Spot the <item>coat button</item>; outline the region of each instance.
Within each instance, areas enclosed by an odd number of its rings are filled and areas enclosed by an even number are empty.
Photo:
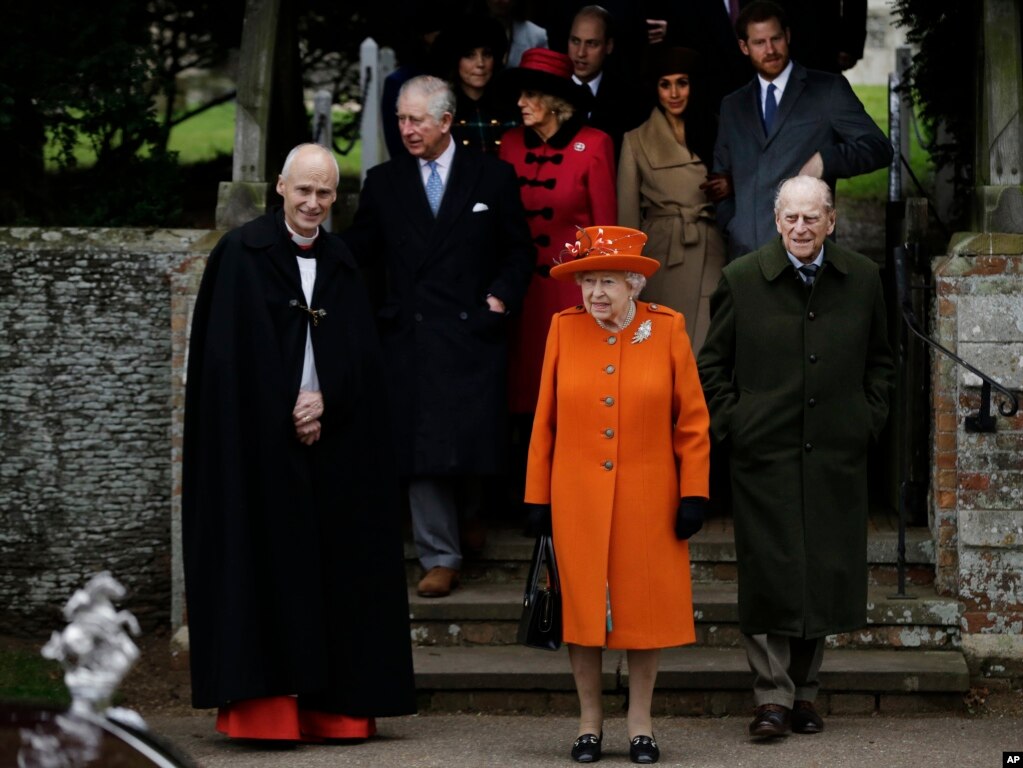
[[[815,312],[811,311],[808,314],[808,319],[812,321],[816,318]]]
[[[463,311],[459,313],[459,318],[462,320],[467,320],[468,318],[468,313],[464,311]]]
[[[613,428],[608,428],[604,430],[604,436],[609,439],[613,437],[615,433]]]
[[[423,316],[420,312],[416,312],[413,317],[416,322],[420,322],[423,320]]]
[[[816,354],[810,354],[809,357],[809,362],[811,363],[815,363],[817,362],[817,358]]]
[[[617,342],[617,338],[615,336],[612,336],[608,337],[607,342],[609,345],[613,345]]]
[[[605,368],[605,373],[609,374],[613,374],[616,370],[614,365],[613,365],[608,364]]]
[[[612,470],[614,466],[613,461],[609,460],[606,460],[603,464],[603,468],[608,471]]]
[[[812,451],[813,449],[812,443],[807,442],[804,446],[804,450],[808,453]]]
[[[608,396],[606,397],[605,397],[603,401],[605,405],[609,407],[614,405],[615,399],[614,401],[614,397]]]
[[[816,399],[811,397],[808,402],[808,406],[812,408],[815,407],[816,403]]]
[[[651,303],[653,304],[650,304],[650,309],[655,311],[659,309],[659,305],[655,303]]]

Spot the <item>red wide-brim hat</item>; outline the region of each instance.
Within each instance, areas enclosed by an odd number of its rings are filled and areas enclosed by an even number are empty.
[[[562,262],[551,268],[550,277],[562,280],[574,280],[575,273],[595,271],[614,271],[637,272],[649,278],[661,265],[657,260],[640,255],[647,240],[647,234],[632,228],[616,226],[590,226],[576,232],[576,243],[566,243]]]
[[[566,54],[543,48],[531,48],[523,53],[518,66],[505,71],[502,75],[500,82],[502,90],[508,99],[516,100],[522,91],[533,91],[565,99],[579,111],[589,111],[592,106],[593,95],[588,86],[577,84],[572,80],[573,68],[571,60]]]

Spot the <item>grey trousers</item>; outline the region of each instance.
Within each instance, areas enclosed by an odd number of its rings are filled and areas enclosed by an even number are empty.
[[[743,635],[749,664],[754,676],[754,696],[757,707],[764,704],[777,704],[791,709],[795,700],[815,701],[819,688],[819,671],[821,666],[825,641],[824,637],[808,639],[771,634]]]
[[[479,514],[482,504],[482,478],[476,476],[460,477],[414,477],[409,484],[409,497],[414,541],[421,564],[427,570],[439,566],[460,570],[462,562],[459,531],[459,516],[471,518]]]

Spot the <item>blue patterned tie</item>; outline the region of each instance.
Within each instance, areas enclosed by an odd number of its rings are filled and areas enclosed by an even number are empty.
[[[819,269],[819,266],[815,264],[809,264],[798,267],[798,271],[802,274],[804,283],[808,286],[812,285]]]
[[[429,204],[434,215],[436,217],[440,206],[443,193],[443,185],[437,167],[436,161],[430,161],[426,164],[430,167],[430,174],[427,181],[426,188],[426,193]]]
[[[777,103],[775,93],[777,89],[773,83],[768,85],[764,108],[764,124],[765,134],[769,136],[777,110]]]

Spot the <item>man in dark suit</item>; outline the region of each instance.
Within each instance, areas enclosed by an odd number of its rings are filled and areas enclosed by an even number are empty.
[[[697,361],[716,441],[726,449],[730,463],[738,579],[739,622],[754,680],[755,714],[748,731],[753,738],[819,733],[825,725],[814,704],[826,635],[853,631],[866,625],[867,579],[867,454],[885,424],[895,371],[887,337],[884,296],[878,268],[871,260],[825,239],[834,229],[836,216],[829,187],[819,179],[801,175],[782,184],[775,208],[779,238],[727,265],[711,303],[711,326]]]
[[[844,76],[807,69],[789,58],[790,35],[783,10],[777,4],[758,0],[743,8],[736,23],[740,50],[748,56],[756,74],[750,83],[726,97],[722,103],[711,177],[704,187],[710,199],[718,204],[718,222],[728,236],[731,259],[760,247],[775,235],[773,201],[780,180],[795,175],[808,175],[824,179],[833,190],[837,179],[863,174],[888,165],[892,157],[892,145],[863,108]]]
[[[535,257],[512,166],[496,158],[457,147],[449,135],[456,101],[450,85],[435,77],[421,76],[404,83],[398,99],[398,121],[407,156],[395,158],[369,170],[353,225],[344,237],[362,265],[382,279],[382,297],[377,316],[386,360],[392,426],[395,430],[399,470],[408,481],[414,539],[425,574],[417,589],[422,596],[443,597],[457,585],[462,561],[458,516],[471,518],[480,511],[484,479],[505,469],[507,314],[518,311],[532,273]]]
[[[573,66],[573,81],[589,88],[595,98],[587,120],[590,125],[608,134],[614,142],[616,163],[618,158],[624,133],[640,125],[649,113],[650,105],[643,101],[641,92],[615,69],[604,66],[615,47],[615,31],[611,14],[601,6],[589,5],[579,10],[575,16],[569,33],[567,51]]]

